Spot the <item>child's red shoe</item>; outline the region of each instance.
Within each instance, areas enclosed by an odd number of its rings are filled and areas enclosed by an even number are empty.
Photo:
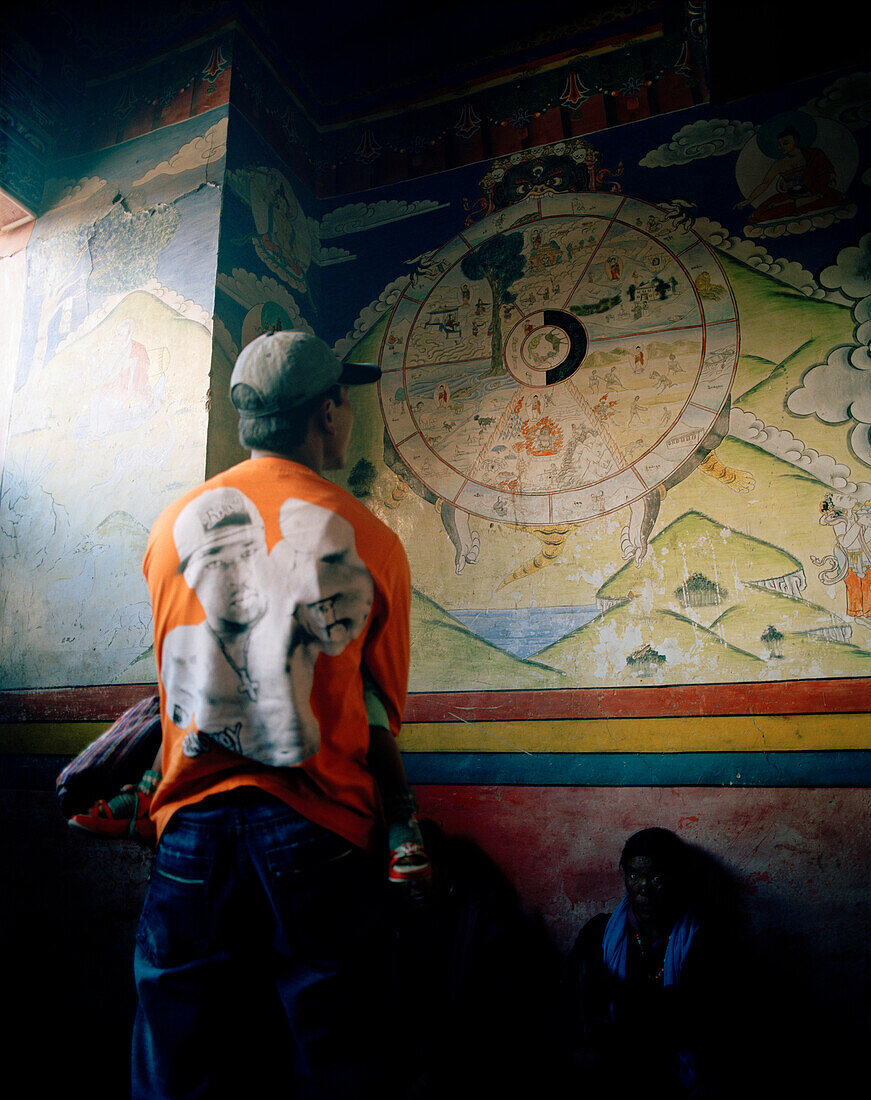
[[[148,813],[154,793],[160,780],[159,773],[148,771],[137,786],[125,785],[117,795],[108,800],[100,799],[86,813],[72,816],[69,820],[69,826],[114,840],[129,838],[152,841],[156,836],[156,828]]]

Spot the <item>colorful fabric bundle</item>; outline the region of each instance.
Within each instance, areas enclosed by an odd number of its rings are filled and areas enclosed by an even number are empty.
[[[56,788],[63,814],[68,818],[87,812],[94,803],[115,794],[126,784],[138,784],[147,770],[152,766],[161,744],[161,727],[159,697],[155,695],[144,699],[127,710],[99,737],[89,745],[62,770],[56,781]]]

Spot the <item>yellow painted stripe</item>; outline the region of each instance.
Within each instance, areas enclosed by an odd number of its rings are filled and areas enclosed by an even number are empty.
[[[80,722],[76,723],[0,723],[0,752],[15,754],[52,754],[75,755],[109,728],[110,722]]]
[[[691,717],[675,718],[518,721],[494,723],[412,723],[404,725],[399,744],[404,752],[505,752],[516,751],[557,753],[713,752],[841,750],[871,749],[871,716],[864,714]]]
[[[864,714],[689,717],[676,718],[561,720],[491,722],[411,723],[404,725],[398,745],[405,752],[486,752],[615,753],[865,750],[871,749],[871,716]],[[0,723],[0,753],[25,754],[76,754],[108,728],[109,723]]]

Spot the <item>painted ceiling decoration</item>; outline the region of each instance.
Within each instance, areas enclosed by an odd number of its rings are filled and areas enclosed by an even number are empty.
[[[788,83],[798,71],[819,72],[861,46],[844,42],[833,23],[808,35],[793,25],[785,4],[766,4],[755,11],[752,31],[727,0],[564,0],[408,3],[386,0],[367,5],[337,0],[307,6],[279,0],[189,0],[159,7],[113,5],[106,0],[33,0],[4,14],[0,103],[0,189],[12,211],[38,213],[48,166],[55,159],[108,146],[193,116],[230,100],[260,131],[318,196],[337,195],[423,175],[712,101],[748,94],[765,83]],[[777,56],[766,50],[765,65],[737,63],[752,42],[777,40]]]
[[[116,143],[227,101],[232,70],[233,101],[281,146],[296,146],[291,160],[320,194],[416,175],[702,101],[707,97],[704,5],[701,0],[574,3],[551,0],[530,7],[527,3],[431,4],[424,12],[390,0],[363,8],[343,0],[308,6],[253,0],[187,2],[162,9],[160,20],[141,6],[119,9],[106,3],[61,4],[55,0],[38,0],[8,17],[4,48],[4,86],[0,104],[0,185],[31,210],[38,210],[45,165],[53,159]]]

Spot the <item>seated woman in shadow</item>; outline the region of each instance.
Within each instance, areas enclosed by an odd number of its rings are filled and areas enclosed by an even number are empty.
[[[731,1093],[728,1068],[735,1056],[728,1030],[733,1014],[730,975],[733,971],[731,942],[713,914],[706,920],[695,853],[668,829],[652,828],[633,834],[625,844],[620,862],[627,892],[614,913],[596,915],[582,928],[568,959],[569,1010],[574,1026],[575,1063],[582,1083],[611,1097],[636,1096],[642,1083],[644,1095],[660,1099],[725,1097]]]

